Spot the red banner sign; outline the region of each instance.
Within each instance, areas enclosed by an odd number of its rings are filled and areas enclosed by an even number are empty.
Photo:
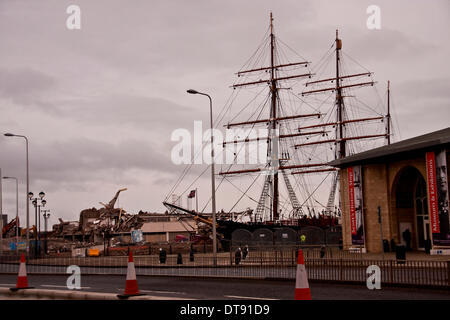
[[[432,233],[440,233],[439,220],[439,214],[437,200],[437,192],[436,175],[436,171],[435,152],[426,152],[426,164],[428,184],[428,190],[429,208],[431,223]]]
[[[348,171],[348,175],[349,195],[349,199],[350,219],[351,231],[352,235],[356,235],[357,233],[356,219],[355,202],[354,180],[354,171],[353,167],[349,167],[347,171]]]

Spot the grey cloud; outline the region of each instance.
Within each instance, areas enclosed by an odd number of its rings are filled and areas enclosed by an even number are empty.
[[[383,28],[378,31],[374,31],[366,29],[360,30],[352,30],[351,33],[355,35],[349,44],[349,49],[343,51],[351,52],[351,56],[362,57],[368,61],[386,60],[393,59],[399,60],[405,63],[414,59],[422,58],[424,55],[432,53],[438,49],[434,44],[421,40],[420,38],[409,35],[402,31],[387,28]]]
[[[99,125],[112,125],[125,124],[143,127],[154,128],[167,127],[169,123],[174,128],[183,124],[185,125],[191,119],[195,119],[195,116],[200,114],[194,109],[185,107],[165,99],[157,97],[148,97],[136,95],[118,94],[114,94],[87,99],[78,99],[59,102],[62,115],[74,119],[87,123]]]
[[[43,143],[35,143],[30,150],[30,172],[34,179],[42,181],[51,181],[56,183],[60,181],[85,182],[92,180],[109,180],[108,174],[113,170],[124,172],[134,169],[171,173],[176,169],[166,154],[152,148],[148,142],[132,140],[124,141],[117,144],[101,142],[84,138],[72,141]],[[2,165],[13,171],[22,171],[24,163],[15,159],[21,159],[23,150],[19,149],[14,145],[4,143],[2,147],[3,152],[1,157]]]
[[[44,105],[43,98],[44,93],[55,87],[56,79],[42,72],[28,68],[14,69],[10,69],[0,68],[0,97],[11,100],[18,105],[34,105],[32,104]]]
[[[446,102],[450,105],[450,78],[439,78],[435,79],[418,79],[406,81],[397,85],[396,89],[399,97],[409,97],[413,98],[413,102],[418,102],[423,103],[425,99],[425,101],[432,101],[441,100],[442,102]]]

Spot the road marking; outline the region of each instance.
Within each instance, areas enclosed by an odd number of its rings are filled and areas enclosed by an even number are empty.
[[[48,287],[63,288],[67,288],[67,286],[57,285],[39,285],[42,287]],[[89,289],[92,287],[81,287],[81,289]]]
[[[231,298],[246,299],[263,300],[278,300],[280,299],[266,298],[256,297],[240,296],[228,295],[224,295],[224,297]]]
[[[186,292],[181,292],[165,291],[149,290],[138,290],[141,292],[150,293],[154,293],[171,294],[177,294],[186,295]],[[122,289],[117,289],[120,290],[124,290]]]

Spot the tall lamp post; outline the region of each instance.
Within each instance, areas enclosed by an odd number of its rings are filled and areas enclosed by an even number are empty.
[[[18,207],[18,179],[15,177],[8,177],[6,176],[2,178],[5,179],[11,179],[15,180],[16,184],[16,227],[15,225],[16,231],[16,251],[18,255],[18,248],[19,230],[19,226]]]
[[[208,97],[210,102],[210,117],[211,139],[211,177],[212,199],[212,213],[213,227],[212,225],[213,233],[213,263],[215,267],[217,264],[217,248],[216,225],[216,212],[215,189],[215,180],[214,157],[214,146],[213,127],[212,104],[212,99],[209,95],[205,93],[199,92],[193,89],[189,89],[186,93],[193,94],[198,94],[203,95]]]
[[[26,250],[27,258],[29,255],[29,249],[30,245],[29,238],[29,204],[28,200],[29,188],[29,158],[28,154],[29,154],[28,138],[25,136],[21,135],[17,135],[10,133],[5,133],[4,136],[9,137],[20,137],[25,139],[26,143],[26,204],[27,202],[26,211]]]
[[[47,254],[47,220],[49,219],[50,215],[50,210],[48,209],[44,210],[42,210],[44,219],[45,237],[44,253]]]
[[[1,175],[2,177],[1,171],[1,167],[0,169],[0,255],[4,254],[3,253],[3,244],[2,246],[3,240],[3,209],[2,205],[3,201],[2,194],[2,184]]]
[[[35,257],[39,256],[38,255],[38,239],[40,242],[40,210],[41,206],[44,207],[46,203],[46,201],[44,198],[45,194],[42,190],[39,194],[39,197],[33,198],[33,193],[29,191],[28,197],[29,195],[29,200],[31,201],[35,208],[35,225],[36,229],[35,242]],[[40,200],[41,204],[37,204]],[[40,251],[40,244],[39,246],[39,253]],[[38,212],[39,209],[39,214]]]

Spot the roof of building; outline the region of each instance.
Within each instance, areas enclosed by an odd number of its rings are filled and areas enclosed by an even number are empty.
[[[433,132],[427,134],[404,140],[388,145],[373,149],[329,162],[329,166],[339,167],[372,159],[384,157],[406,152],[410,152],[450,143],[450,126],[448,128]]]
[[[178,221],[156,222],[145,222],[141,228],[142,232],[188,232],[186,231],[193,232],[196,230],[195,223],[193,220],[186,220],[182,222]]]

